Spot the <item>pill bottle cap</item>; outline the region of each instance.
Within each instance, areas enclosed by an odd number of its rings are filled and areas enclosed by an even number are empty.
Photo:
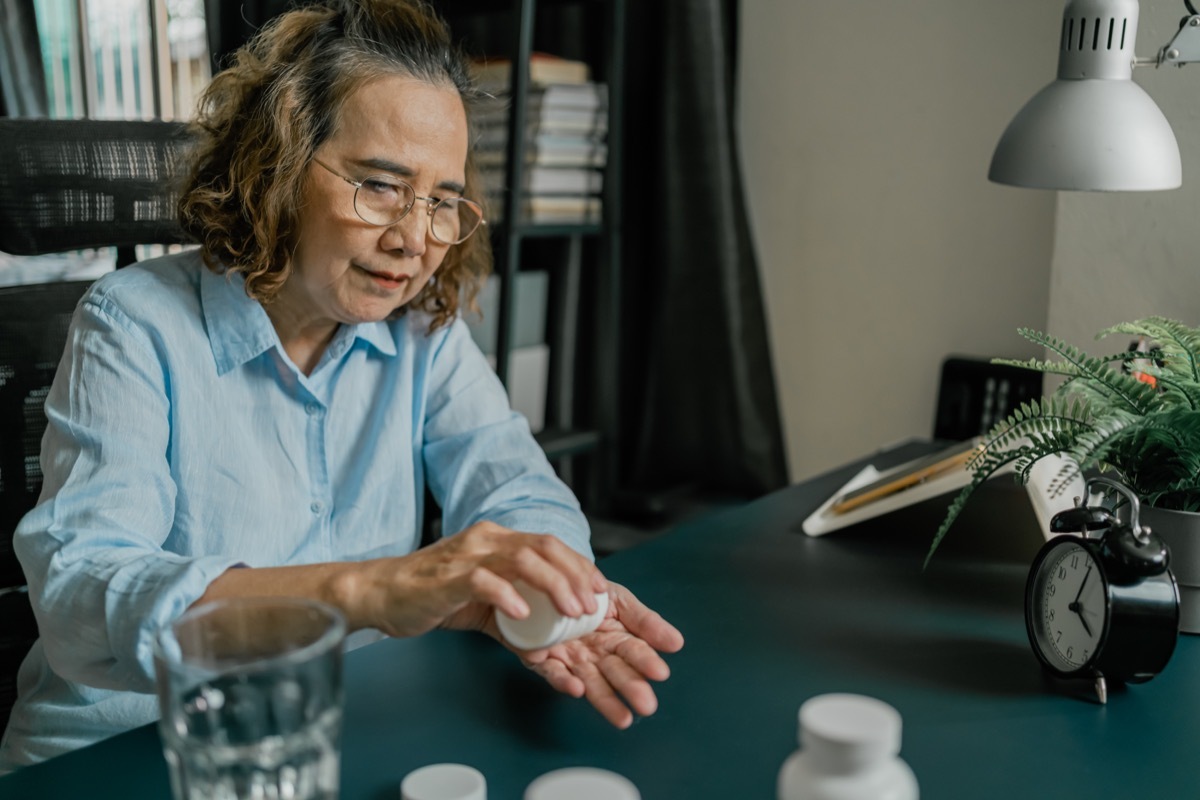
[[[855,694],[835,693],[813,697],[802,704],[799,710],[799,743],[825,771],[839,773],[852,772],[867,765],[897,755],[901,745],[901,716],[891,705],[874,698]]]
[[[641,796],[635,785],[623,776],[606,770],[587,767],[570,767],[547,773],[534,780],[526,789],[523,800],[640,800]]]
[[[451,763],[440,763],[425,766],[411,772],[402,781],[400,791],[402,800],[486,800],[486,782],[484,776],[476,769],[467,765]]]

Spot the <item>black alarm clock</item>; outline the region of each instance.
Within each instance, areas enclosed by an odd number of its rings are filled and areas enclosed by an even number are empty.
[[[1169,552],[1163,540],[1139,523],[1140,506],[1137,497],[1123,485],[1105,478],[1091,478],[1074,508],[1055,514],[1049,526],[1053,534],[1078,533],[1082,535],[1055,535],[1040,549],[1031,566],[1025,593],[1025,619],[1031,647],[1044,668],[1058,678],[1093,680],[1099,702],[1107,701],[1107,680],[1129,683],[1146,682],[1162,671],[1173,653],[1178,637],[1180,606],[1178,586],[1169,568]],[[1129,520],[1126,524],[1104,505],[1088,505],[1091,494],[1101,492],[1104,486],[1124,496],[1129,502]]]

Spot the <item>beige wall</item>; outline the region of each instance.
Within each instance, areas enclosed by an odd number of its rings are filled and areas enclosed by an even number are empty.
[[[1018,326],[1047,326],[1056,194],[996,186],[985,179],[991,152],[1004,126],[1022,103],[1054,75],[1061,5],[1051,0],[1012,0],[998,4],[940,0],[864,0],[741,0],[739,114],[742,155],[753,230],[761,267],[791,474],[797,481],[902,438],[930,435],[940,361],[948,354],[1029,356],[1035,353],[1014,333]]]
[[[1200,324],[1200,63],[1181,68],[1138,68],[1134,78],[1154,98],[1174,128],[1182,156],[1184,179],[1183,188],[1165,192],[1108,194],[1086,193],[1061,193],[1059,202],[1050,297],[1049,328],[1055,335],[1098,354],[1125,343],[1119,340],[1095,346],[1094,333],[1115,323],[1154,314],[1180,319],[1193,326]],[[1173,37],[1183,10],[1181,4],[1170,2],[1142,2],[1137,55],[1150,58]]]

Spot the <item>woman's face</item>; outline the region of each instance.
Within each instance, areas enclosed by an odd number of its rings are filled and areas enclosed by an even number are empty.
[[[303,329],[311,332],[346,324],[383,320],[421,291],[441,264],[449,248],[429,234],[428,204],[420,200],[402,220],[385,228],[366,223],[356,214],[353,203],[355,188],[315,162],[308,167],[292,273],[268,311],[279,327],[282,320],[290,330]],[[419,197],[462,196],[468,141],[466,115],[457,90],[408,77],[388,76],[363,84],[346,101],[337,132],[316,151],[316,157],[340,174],[358,181],[375,174],[409,182]]]

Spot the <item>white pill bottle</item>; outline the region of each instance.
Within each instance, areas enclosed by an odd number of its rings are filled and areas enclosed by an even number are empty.
[[[777,800],[917,800],[919,793],[917,781],[911,769],[899,756],[901,740],[901,716],[893,707],[875,698],[852,694],[827,694],[810,698],[799,709],[799,749],[786,760],[778,775]]]

